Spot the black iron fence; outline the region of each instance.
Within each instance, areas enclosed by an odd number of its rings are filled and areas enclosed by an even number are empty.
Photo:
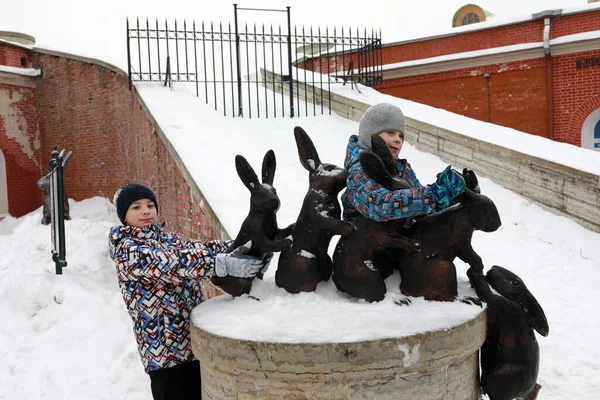
[[[312,102],[312,114],[331,112],[331,84],[360,83],[373,87],[382,81],[381,33],[368,30],[291,27],[290,8],[283,10],[242,9],[234,5],[234,24],[194,23],[169,21],[150,23],[148,19],[141,23],[137,18],[133,27],[127,19],[128,72],[130,84],[135,81],[160,82],[170,86],[174,82],[185,82],[196,94],[225,115],[251,118],[310,115],[309,105],[299,106],[302,101]],[[267,24],[238,27],[238,14],[240,10],[287,12],[287,29]]]

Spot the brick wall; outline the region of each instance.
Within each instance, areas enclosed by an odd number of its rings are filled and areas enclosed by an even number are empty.
[[[583,123],[590,114],[600,107],[600,65],[577,69],[575,60],[600,57],[600,50],[589,52],[577,53],[554,57],[553,66],[554,71],[555,129],[555,139],[579,146],[581,145],[581,132]]]
[[[534,59],[451,71],[386,80],[382,85],[375,87],[378,91],[387,94],[440,108],[469,117],[503,126],[509,127],[548,138],[548,123],[546,97],[546,79],[543,59]],[[488,105],[488,84],[483,76],[486,72],[491,74],[489,80],[489,108]]]
[[[159,220],[167,221],[167,228],[190,238],[210,239],[227,237],[225,231],[165,137],[145,107],[135,90],[129,91],[126,75],[120,71],[97,62],[45,51],[37,53],[34,63],[42,68],[43,74],[38,90],[38,109],[40,116],[41,145],[42,163],[47,166],[53,145],[73,151],[67,165],[65,176],[65,190],[70,198],[80,200],[94,196],[101,196],[111,199],[118,186],[130,182],[137,182],[148,186],[154,190],[159,203]]]
[[[32,54],[29,50],[21,47],[13,46],[7,43],[0,42],[0,65],[12,67],[25,67],[27,68],[31,66],[31,62]]]
[[[35,89],[0,83],[0,148],[5,156],[8,210],[11,215],[18,217],[32,211],[41,205],[43,200],[43,193],[36,185],[36,181],[44,174],[39,152],[40,142],[36,104]],[[0,48],[0,54],[4,54],[4,48]]]

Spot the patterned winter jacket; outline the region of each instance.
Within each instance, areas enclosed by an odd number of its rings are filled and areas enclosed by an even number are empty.
[[[204,243],[195,241],[184,241],[173,233],[164,231],[161,223],[145,227],[119,226],[111,228],[109,236],[109,252],[116,265],[119,285],[129,313],[132,319],[140,356],[146,372],[170,367],[195,359],[192,353],[190,333],[190,315],[193,308],[204,301],[199,280],[212,277],[214,273],[214,256],[228,248],[229,241],[213,241]]]
[[[422,186],[406,159],[399,159],[396,163],[400,177],[408,182],[412,188],[393,191],[388,190],[377,183],[366,174],[359,161],[359,155],[362,150],[358,144],[358,139],[357,135],[352,135],[349,140],[346,151],[345,168],[347,172],[346,191],[342,194],[343,220],[352,221],[359,213],[366,217],[376,221],[383,221],[411,217],[428,214],[436,211],[436,204],[433,189],[429,186]]]

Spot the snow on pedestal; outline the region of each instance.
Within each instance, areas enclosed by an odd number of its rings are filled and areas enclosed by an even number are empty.
[[[411,306],[399,306],[393,302],[401,297],[393,276],[388,281],[389,291],[382,302],[372,304],[356,300],[337,292],[331,282],[320,284],[316,292],[293,295],[275,287],[273,280],[255,281],[251,294],[261,300],[245,296],[233,299],[227,295],[211,299],[195,308],[192,317],[192,343],[194,353],[201,363],[203,392],[203,399],[378,399],[417,398],[423,400],[478,399],[478,370],[477,351],[486,338],[486,310],[459,302],[447,303],[425,301],[421,298],[412,298]],[[472,294],[467,282],[460,281],[458,294]]]

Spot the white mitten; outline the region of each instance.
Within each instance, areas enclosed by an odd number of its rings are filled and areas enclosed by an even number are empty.
[[[249,241],[247,243],[239,247],[230,253],[221,253],[216,255],[215,260],[215,273],[218,277],[231,276],[242,278],[249,278],[253,277],[264,267],[264,263],[263,259],[247,255],[251,248],[253,242]]]

